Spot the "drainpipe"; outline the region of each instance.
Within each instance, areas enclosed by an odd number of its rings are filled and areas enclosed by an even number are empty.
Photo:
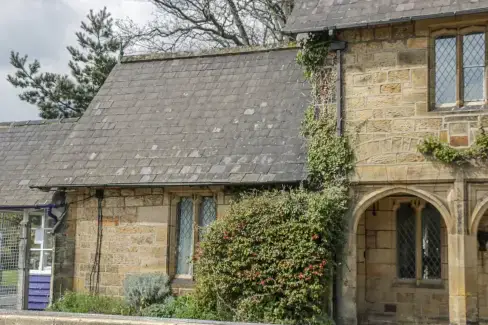
[[[337,64],[336,94],[336,104],[337,110],[336,115],[337,121],[337,125],[336,127],[338,136],[343,136],[343,83],[342,60],[342,53],[346,48],[347,43],[344,41],[338,41],[336,40],[331,42],[330,50],[336,52]],[[330,30],[328,34],[335,38],[335,30]]]

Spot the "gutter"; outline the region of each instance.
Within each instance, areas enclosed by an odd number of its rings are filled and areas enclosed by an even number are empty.
[[[197,182],[189,183],[190,182],[166,183],[161,182],[155,183],[117,183],[95,184],[54,184],[46,186],[30,186],[30,188],[44,190],[54,188],[70,189],[71,188],[139,188],[165,187],[178,186],[192,187],[211,186],[259,186],[288,184],[298,184],[306,180],[290,180],[288,181],[257,182],[209,182],[195,183]]]
[[[455,11],[444,13],[437,13],[418,16],[408,17],[404,17],[368,22],[361,22],[348,24],[334,25],[329,26],[325,25],[317,27],[305,28],[286,29],[286,26],[283,32],[294,34],[313,32],[320,32],[330,30],[339,30],[352,28],[356,28],[375,27],[379,25],[401,23],[430,19],[437,18],[458,17],[456,16],[464,15],[482,13],[488,12],[488,7],[486,8],[481,8],[466,10]]]

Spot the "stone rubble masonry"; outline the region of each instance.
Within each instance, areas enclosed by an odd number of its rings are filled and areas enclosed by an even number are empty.
[[[174,275],[176,252],[176,204],[181,196],[215,196],[217,204],[217,217],[221,217],[229,206],[231,198],[220,187],[200,188],[166,188],[105,189],[102,206],[103,216],[103,235],[101,255],[100,294],[120,296],[124,279],[129,274],[159,272]],[[93,190],[79,190],[68,193],[67,202],[74,202],[69,205],[69,214],[63,229],[56,237],[56,247],[54,271],[54,292],[57,297],[65,290],[84,291],[89,290],[89,281],[93,263],[97,238],[97,227],[98,203]],[[183,283],[181,290],[174,288],[177,292],[186,292],[189,283]]]
[[[429,136],[434,136],[455,147],[466,148],[472,144],[480,127],[488,127],[488,112],[484,110],[475,110],[459,112],[434,110],[429,105],[428,65],[430,40],[429,33],[430,23],[449,22],[445,19],[441,21],[425,21],[397,24],[388,27],[349,29],[343,31],[339,36],[348,42],[348,47],[344,54],[344,65],[343,72],[345,80],[344,91],[345,129],[351,136],[356,153],[357,166],[353,181],[363,182],[374,181],[394,181],[414,176],[422,180],[430,180],[433,173],[439,174],[437,166],[428,161],[418,152],[417,147],[421,140]],[[447,171],[443,171],[439,175],[444,178],[453,178]],[[409,171],[422,169],[422,173],[413,175]]]

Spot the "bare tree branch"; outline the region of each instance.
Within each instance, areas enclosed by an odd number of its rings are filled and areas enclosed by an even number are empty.
[[[129,20],[119,21],[117,24],[124,38],[130,41],[133,51],[183,51],[240,46],[263,46],[289,42],[295,40],[295,35],[287,35],[282,31],[294,4],[294,0],[147,0],[154,4],[155,11],[153,19],[144,26],[138,26]]]

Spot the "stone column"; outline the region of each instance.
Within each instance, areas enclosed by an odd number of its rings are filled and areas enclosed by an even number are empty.
[[[349,229],[348,240],[344,252],[343,262],[341,272],[338,272],[337,291],[337,295],[336,299],[337,303],[337,321],[338,325],[357,325],[357,303],[356,298],[357,292],[357,262],[356,257],[357,253],[356,242],[356,233],[353,227]]]
[[[448,236],[449,294],[449,312],[450,324],[457,325],[464,325],[478,322],[477,293],[477,241],[476,234],[468,234],[468,227],[467,196],[465,184],[463,179],[459,179],[455,182],[453,191],[450,198],[452,210],[452,216],[455,223],[454,229],[451,229]]]

